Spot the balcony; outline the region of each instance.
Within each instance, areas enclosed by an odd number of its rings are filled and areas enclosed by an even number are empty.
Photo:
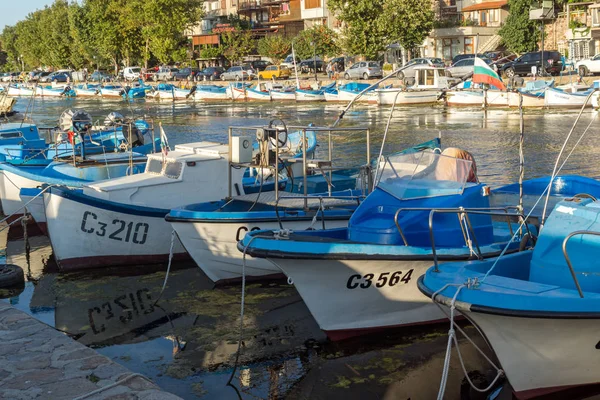
[[[267,8],[270,7],[260,0],[255,0],[253,1],[248,1],[240,2],[238,5],[238,12],[245,12],[249,11],[262,10]]]

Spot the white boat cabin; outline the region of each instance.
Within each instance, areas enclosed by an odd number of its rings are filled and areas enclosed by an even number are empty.
[[[410,86],[409,89],[443,89],[447,88],[456,81],[446,69],[442,68],[422,65],[415,67],[415,81],[414,85]]]
[[[195,202],[212,201],[227,197],[229,193],[228,177],[229,163],[229,149],[227,144],[204,141],[182,145],[176,145],[175,149],[167,154],[159,153],[149,155],[144,173],[94,183],[84,187],[84,194],[101,199],[119,203],[159,208],[172,208],[174,204],[189,204]],[[232,169],[232,185],[238,187],[243,194],[242,180],[245,169]]]

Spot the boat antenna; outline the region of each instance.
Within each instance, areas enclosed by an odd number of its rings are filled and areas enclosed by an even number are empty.
[[[564,151],[568,142],[576,127],[592,95],[599,90],[595,87],[588,95],[585,100],[575,121],[564,142],[557,158],[555,162],[552,174],[550,179],[549,186],[544,204],[540,226],[540,230],[543,228],[548,204],[550,195],[552,191],[552,187],[553,181],[556,177],[558,165]]]
[[[375,173],[374,186],[377,186],[379,178],[379,168],[383,152],[390,126],[393,114],[395,109],[396,103],[398,96],[402,92],[398,91],[394,99],[388,118],[382,142],[377,160],[377,163]],[[441,137],[441,132],[440,135]]]
[[[296,85],[297,89],[300,89],[298,74],[294,47],[294,41],[292,41],[292,53],[294,68],[295,73]]]
[[[380,79],[363,90],[353,99],[349,103],[342,111],[332,126],[334,129],[338,125],[346,113],[351,107],[363,94],[367,92],[373,88],[378,86],[381,83],[397,75],[397,73],[401,71],[403,67],[401,67],[391,72],[391,73],[386,76]]]
[[[35,99],[35,96],[37,92],[38,83],[36,82],[34,86],[32,95],[29,101],[22,119],[20,126],[21,129],[24,123],[27,118],[30,111],[33,112],[33,107]]]
[[[523,190],[524,168],[525,168],[524,161],[524,124],[523,101],[523,95],[519,90],[519,109],[520,121],[519,128],[520,126],[519,145],[519,202],[519,211],[523,214]]]

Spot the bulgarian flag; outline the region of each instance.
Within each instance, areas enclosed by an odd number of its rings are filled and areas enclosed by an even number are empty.
[[[474,64],[474,70],[472,78],[472,82],[477,83],[483,83],[491,85],[501,90],[506,90],[506,87],[501,80],[499,76],[486,62],[479,58],[475,57]]]

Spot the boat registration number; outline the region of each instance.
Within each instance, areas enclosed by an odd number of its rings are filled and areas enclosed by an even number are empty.
[[[149,229],[149,224],[140,222],[138,223],[130,222],[118,219],[113,219],[110,223],[100,221],[95,213],[89,211],[85,211],[82,218],[81,225],[81,231],[89,234],[93,234],[99,237],[105,237],[117,241],[130,242],[136,244],[144,244],[147,240]]]
[[[406,284],[411,280],[414,269],[411,269],[404,274],[403,271],[385,272],[380,273],[376,279],[375,274],[369,273],[364,275],[356,274],[350,276],[347,282],[346,287],[349,289],[355,289],[359,288],[363,289],[367,289],[373,286],[380,288],[387,286],[393,287],[399,284]]]
[[[88,316],[91,329],[95,335],[104,332],[106,329],[105,323],[109,323],[114,318],[118,319],[122,323],[126,323],[139,316],[153,313],[155,309],[149,289],[143,288],[134,293],[130,293],[122,295],[110,301],[108,301],[98,306],[93,307],[88,310]]]

